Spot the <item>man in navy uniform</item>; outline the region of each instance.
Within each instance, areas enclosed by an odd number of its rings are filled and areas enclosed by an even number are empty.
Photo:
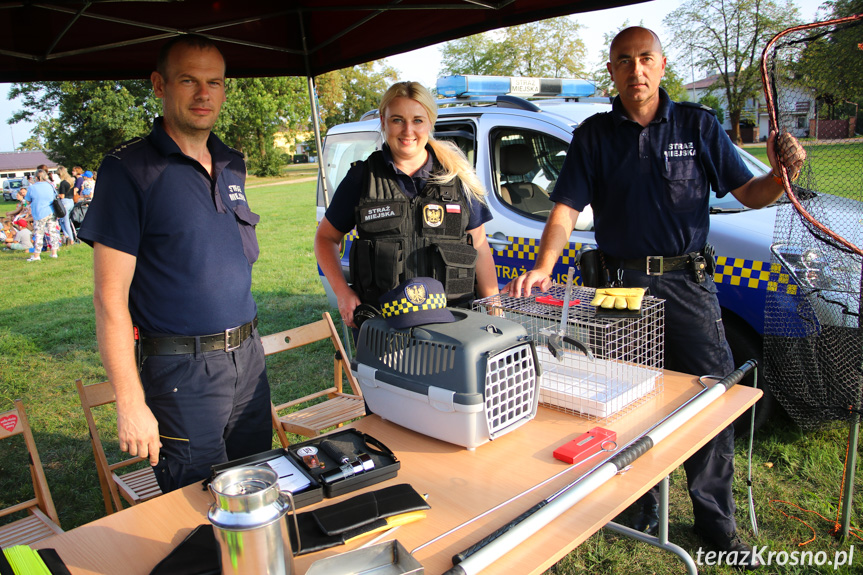
[[[665,368],[698,375],[727,375],[735,368],[725,336],[714,281],[703,263],[713,255],[706,249],[709,226],[708,202],[711,186],[720,198],[729,192],[747,207],[760,208],[774,202],[782,193],[781,181],[770,174],[755,178],[710,110],[698,105],[672,102],[659,84],[667,64],[657,35],[648,29],[633,26],[620,32],[611,43],[608,69],[619,95],[614,99],[611,112],[590,117],[576,129],[558,182],[551,197],[555,204],[544,229],[535,267],[504,288],[512,296],[528,296],[534,286],[547,290],[551,283],[549,275],[569,238],[579,213],[590,203],[594,213],[597,243],[614,279],[621,278],[624,286],[649,288],[651,294],[665,300]],[[739,567],[754,568],[760,566],[737,533],[732,487],[733,471],[733,427],[728,427],[684,463],[694,511],[696,532],[722,551],[738,551]],[[652,532],[657,526],[656,491],[641,498],[642,509],[634,524],[637,529]],[[775,132],[767,140],[768,157],[776,171]],[[788,169],[798,171],[802,160]]]
[[[259,253],[255,230],[259,217],[250,210],[244,193],[245,165],[242,154],[226,146],[211,132],[225,99],[225,61],[210,39],[184,34],[164,45],[151,79],[155,95],[162,100],[163,116],[156,119],[150,135],[122,144],[106,156],[99,170],[98,189],[78,235],[94,248],[95,306],[100,354],[117,399],[117,418],[120,449],[149,459],[164,492],[208,477],[213,464],[271,449],[270,395],[262,346],[257,331],[256,305],[251,294],[251,269]]]

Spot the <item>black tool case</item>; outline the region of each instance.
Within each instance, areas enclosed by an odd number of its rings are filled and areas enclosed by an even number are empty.
[[[335,431],[288,447],[275,449],[213,466],[212,478],[226,470],[234,467],[264,464],[281,456],[286,456],[312,483],[301,491],[292,493],[297,509],[319,502],[324,498],[336,497],[396,477],[401,464],[393,452],[381,442],[369,435],[353,429],[344,429]],[[324,475],[339,470],[342,465],[322,445],[325,440],[354,461],[365,454],[375,467],[343,479],[339,479],[328,483],[324,481]],[[297,452],[308,446],[317,448],[317,457],[324,466],[310,469],[303,461],[303,457]]]

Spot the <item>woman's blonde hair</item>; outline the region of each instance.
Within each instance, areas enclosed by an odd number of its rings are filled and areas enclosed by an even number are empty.
[[[429,138],[429,143],[438,161],[443,167],[445,172],[432,176],[431,182],[437,184],[445,184],[457,177],[462,182],[466,195],[485,204],[486,192],[470,162],[459,148],[451,142],[436,140],[430,131]],[[385,93],[380,101],[379,110],[382,129],[385,125],[386,109],[395,98],[402,97],[411,99],[419,103],[426,111],[433,129],[437,116],[437,105],[431,93],[418,82],[405,81],[393,84]]]
[[[74,184],[74,178],[72,178],[68,171],[65,167],[61,165],[57,168],[56,172],[59,178],[68,182],[71,184]]]

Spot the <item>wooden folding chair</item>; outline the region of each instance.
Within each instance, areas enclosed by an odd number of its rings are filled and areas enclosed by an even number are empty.
[[[273,425],[283,446],[287,447],[290,443],[285,433],[289,432],[309,437],[318,436],[323,430],[337,426],[365,415],[365,407],[360,388],[351,372],[349,361],[329,313],[324,312],[322,320],[296,328],[261,337],[265,355],[270,355],[304,346],[321,340],[330,339],[334,347],[334,386],[276,406],[272,405],[272,415]],[[328,398],[297,410],[280,414],[283,410],[314,401],[324,397]],[[343,393],[343,371],[353,394]]]
[[[0,527],[0,548],[29,544],[53,535],[63,533],[50,493],[36,446],[26,415],[22,400],[14,400],[15,409],[0,413],[0,440],[22,434],[29,456],[29,466],[33,484],[34,498],[0,510],[0,517],[27,510],[29,515]]]
[[[115,403],[117,398],[109,381],[85,386],[80,379],[75,382],[87,423],[107,515],[123,509],[121,496],[132,506],[163,494],[150,466],[121,474],[116,473],[116,470],[145,461],[142,457],[133,457],[109,464],[93,413],[93,408]]]

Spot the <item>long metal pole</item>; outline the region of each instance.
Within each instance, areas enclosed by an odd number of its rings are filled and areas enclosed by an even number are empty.
[[[329,207],[329,196],[326,175],[323,162],[323,147],[322,143],[317,102],[316,89],[313,76],[307,76],[311,111],[313,122],[313,128],[317,152],[317,161],[319,169],[319,179],[324,197],[324,206]]]
[[[842,507],[841,527],[841,531],[843,539],[848,537],[850,530],[850,518],[853,501],[854,481],[857,462],[857,449],[859,437],[860,420],[859,415],[855,415],[854,419],[849,431],[849,446],[844,477],[843,479],[844,483]]]
[[[413,555],[422,549],[439,541],[457,531],[492,513],[569,472],[587,462],[585,461],[573,464],[554,475],[481,513],[411,550],[409,554]],[[700,392],[686,401],[675,409],[661,420],[650,427],[643,435],[647,435],[698,399],[708,388],[699,378],[699,382],[705,387]],[[612,459],[615,455],[609,455],[605,460],[598,463],[592,468],[588,469],[583,475],[588,476]],[[621,451],[626,450],[641,438],[637,437],[621,447]],[[577,484],[582,479],[580,478],[563,487],[559,492],[567,489]],[[591,457],[602,454],[602,449]]]
[[[842,539],[846,539],[850,531],[850,519],[853,502],[854,483],[857,463],[857,449],[859,440],[861,396],[863,392],[863,381],[858,381],[857,403],[854,418],[849,431],[848,452],[843,482],[844,482],[842,507],[841,526]],[[863,269],[861,273],[858,307],[858,326],[857,330],[858,340],[857,348],[863,353]]]
[[[326,178],[323,161],[323,150],[322,141],[320,133],[320,119],[317,104],[317,100],[315,84],[311,69],[309,58],[309,49],[306,34],[304,18],[302,13],[298,13],[303,50],[304,62],[307,76],[310,106],[313,124],[313,128],[317,152],[319,172],[319,180],[324,197],[324,206],[329,207],[329,197]]]
[[[470,548],[457,555],[456,559],[463,557],[453,568],[447,571],[444,575],[473,575],[480,572],[579,502],[676,430],[738,382],[756,366],[755,362],[750,360],[697,397],[687,408],[674,414],[665,421],[601,467],[546,499]]]

